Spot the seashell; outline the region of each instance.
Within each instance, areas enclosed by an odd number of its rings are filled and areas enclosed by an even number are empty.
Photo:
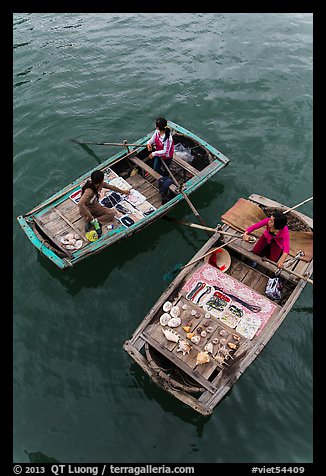
[[[196,315],[196,311],[195,310],[191,310],[191,315],[194,316]]]
[[[198,326],[196,330],[199,335],[203,330],[203,328],[199,326]]]
[[[206,322],[203,322],[204,327],[208,327],[209,326],[209,322],[208,321],[204,321]]]
[[[213,344],[210,342],[205,345],[204,350],[208,352],[209,353],[213,353]]]
[[[168,340],[174,342],[178,342],[180,338],[180,337],[177,332],[176,332],[170,328],[163,329],[162,327],[162,331],[167,339]]]
[[[219,352],[223,354],[225,356],[229,355],[229,353],[228,349],[227,349],[224,347],[223,347],[219,349]]]
[[[198,320],[201,316],[201,313],[200,312],[196,312],[195,316]]]
[[[171,318],[170,314],[166,313],[164,313],[160,318],[160,323],[162,326],[166,326]]]
[[[187,304],[183,304],[182,307],[183,310],[186,310],[188,308]]]
[[[177,327],[182,323],[181,318],[177,317],[173,317],[167,322],[169,323],[167,323],[169,327]]]
[[[236,349],[237,347],[237,345],[231,342],[228,342],[227,345],[232,349]]]
[[[181,312],[179,307],[177,306],[173,306],[170,311],[170,313],[173,318],[177,318],[179,317]]]
[[[191,343],[192,342],[197,345],[198,343],[199,345],[200,340],[200,336],[198,335],[193,335],[195,336],[191,337],[190,341],[191,339]]]
[[[195,333],[190,333],[190,332],[186,334],[186,336],[190,341],[194,335],[195,337]]]
[[[79,240],[79,238],[80,238],[78,234],[74,234],[74,238],[77,240]]]
[[[212,326],[208,326],[210,327],[206,327],[208,328],[206,329],[208,333],[212,333],[214,329],[213,328]]]
[[[75,238],[73,233],[69,233],[64,237],[68,240],[70,240],[75,239]]]
[[[223,330],[220,330],[219,334],[224,337],[225,337],[229,334],[228,333],[226,330],[222,329]]]
[[[226,343],[226,339],[224,338],[222,338],[219,340],[220,344],[224,346]]]
[[[207,363],[210,361],[210,358],[207,352],[199,352],[197,355],[196,360],[196,364],[199,365]]]
[[[204,316],[206,319],[209,319],[211,316],[209,312],[206,312]]]
[[[182,350],[183,355],[185,355],[189,353],[191,349],[191,347],[189,343],[184,340],[179,340],[179,346],[177,350],[177,352],[181,352]]]
[[[207,334],[205,330],[204,330],[200,333],[201,337],[204,337],[202,338],[206,337]]]
[[[234,340],[239,341],[240,341],[240,336],[239,336],[235,334],[232,335],[232,336]]]
[[[71,250],[75,250],[75,247],[73,245],[69,244],[65,245],[66,249]]]
[[[61,241],[60,239],[61,243],[62,243],[66,245],[67,244],[69,244],[69,240],[67,240],[66,236],[61,237]]]
[[[218,344],[219,343],[219,339],[215,337],[215,338],[212,339],[212,343],[214,344]]]
[[[183,326],[182,328],[185,332],[189,333],[191,329],[191,326]]]
[[[163,311],[165,312],[169,312],[172,308],[172,303],[170,301],[166,301],[163,305]]]
[[[216,355],[214,358],[219,364],[223,364],[224,362],[224,357],[220,355]]]
[[[76,240],[75,247],[76,249],[80,249],[81,248],[83,243],[82,240],[78,239],[80,240]]]
[[[68,240],[68,244],[73,245],[74,246],[76,242],[77,241],[73,238]]]

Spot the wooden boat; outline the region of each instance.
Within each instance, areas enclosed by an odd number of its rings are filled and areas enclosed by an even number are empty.
[[[248,200],[242,199],[223,215],[220,227],[191,260],[194,264],[184,266],[147,314],[130,339],[124,343],[124,349],[157,385],[201,414],[209,415],[246,369],[260,353],[284,320],[306,285],[313,270],[312,247],[313,223],[312,219],[300,213],[293,211],[288,214],[288,226],[290,230],[291,244],[290,256],[280,276],[283,284],[282,297],[277,300],[271,299],[264,293],[269,279],[275,277],[276,264],[252,253],[253,244],[221,234],[227,232],[238,234],[251,224],[253,216],[266,217],[276,210],[285,211],[284,205],[258,195],[251,195]],[[209,261],[209,256],[203,257],[208,251],[223,244],[231,259],[231,265],[225,270]],[[179,308],[181,321],[178,326],[171,329],[166,323],[171,305]],[[194,343],[188,338],[200,335],[200,343]],[[306,256],[298,258],[298,251],[304,251]],[[212,353],[206,351],[210,342]],[[253,233],[258,235],[262,233],[261,229]],[[175,341],[168,340],[169,332],[172,337]],[[244,226],[239,226],[239,218]],[[210,362],[198,363],[206,360]]]
[[[158,180],[162,177],[146,163],[146,144],[153,132],[135,142],[132,147],[126,146],[118,153],[103,162],[100,167],[95,167],[24,215],[17,216],[18,222],[33,245],[45,256],[61,269],[73,266],[78,262],[91,255],[98,252],[122,239],[130,236],[165,214],[185,198],[178,187],[173,183],[169,187],[172,198],[166,203],[162,204],[162,198],[158,185]],[[116,180],[121,181],[134,192],[134,200],[131,204],[128,200],[120,203],[126,216],[132,217],[132,222],[115,219],[113,229],[109,230],[103,226],[103,234],[97,241],[91,242],[85,238],[85,220],[80,216],[77,203],[82,185],[89,179],[92,172],[97,169],[103,170],[106,181]],[[186,196],[189,195],[227,164],[230,160],[219,151],[191,132],[168,120],[177,150],[183,146],[193,159],[186,161],[181,154],[176,151],[170,168]],[[77,235],[82,244],[81,248],[73,251],[69,250],[62,242],[65,236],[70,233]],[[106,188],[103,192],[109,193]]]

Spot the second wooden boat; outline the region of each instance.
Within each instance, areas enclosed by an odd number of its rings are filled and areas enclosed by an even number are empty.
[[[313,269],[312,247],[313,231],[313,219],[298,212],[291,211],[287,216],[291,239],[290,255],[287,265],[281,273],[282,290],[278,298],[265,294],[270,279],[275,280],[276,264],[252,253],[252,244],[223,235],[217,230],[198,252],[189,263],[193,263],[183,268],[153,306],[130,338],[124,344],[124,349],[146,373],[154,383],[202,415],[209,415],[263,349],[280,326],[310,279]],[[253,216],[257,222],[276,211],[285,211],[287,207],[270,199],[257,195],[251,195],[248,200],[241,199],[223,215],[221,231],[238,235],[251,225]],[[204,256],[209,250],[223,244],[231,258],[231,266],[218,265]],[[258,230],[254,232],[257,236],[264,230]]]

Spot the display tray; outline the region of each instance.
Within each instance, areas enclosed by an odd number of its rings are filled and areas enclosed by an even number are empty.
[[[245,314],[241,320],[240,321],[236,328],[236,330],[239,334],[248,339],[252,339],[261,325],[261,320],[258,316],[251,314]]]

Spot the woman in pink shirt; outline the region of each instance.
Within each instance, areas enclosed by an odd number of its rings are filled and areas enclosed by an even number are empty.
[[[161,160],[164,160],[166,165],[169,167],[172,161],[174,150],[174,144],[170,128],[167,127],[167,120],[161,117],[156,120],[156,130],[150,139],[147,143],[147,149],[151,152],[148,157],[153,160],[153,166],[154,170],[164,176],[168,176],[168,173],[163,165],[162,166]]]
[[[266,218],[258,222],[246,229],[245,233],[243,235],[243,239],[248,242],[249,238],[249,233],[264,226],[266,227],[264,232],[255,245],[252,252],[260,256],[265,256],[269,259],[277,263],[277,267],[281,269],[283,267],[290,250],[290,239],[289,230],[287,226],[287,217],[285,214],[278,212],[274,212],[270,218]]]

